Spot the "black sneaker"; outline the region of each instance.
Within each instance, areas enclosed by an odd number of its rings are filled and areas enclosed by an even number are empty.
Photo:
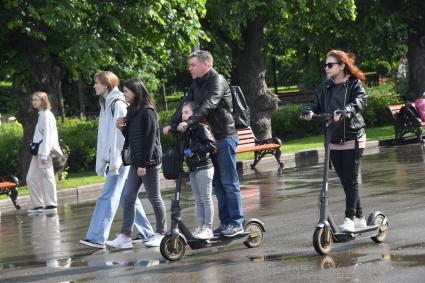
[[[46,206],[42,209],[41,210],[42,213],[53,213],[57,212],[57,206],[53,206],[49,205],[51,206]]]
[[[27,212],[29,214],[36,214],[42,212],[43,208],[44,207],[33,207],[35,208],[28,209]]]
[[[83,239],[85,240],[80,240],[80,244],[95,248],[104,249],[106,247],[105,244],[96,243],[88,239]]]
[[[242,233],[244,233],[244,229],[242,225],[228,225],[225,230],[222,231],[221,234],[226,237],[232,237]]]
[[[227,225],[223,224],[220,225],[220,226],[213,230],[213,235],[215,236],[219,236],[223,233],[221,232],[227,229]]]

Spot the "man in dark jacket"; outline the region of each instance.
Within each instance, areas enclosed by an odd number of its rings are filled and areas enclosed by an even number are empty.
[[[163,129],[164,134],[168,134],[171,129],[175,129],[184,132],[194,124],[206,119],[211,128],[214,136],[217,141],[217,154],[213,157],[213,161],[215,170],[213,182],[214,190],[217,198],[220,222],[220,226],[213,231],[215,235],[221,235],[231,237],[244,232],[243,227],[243,208],[240,193],[240,187],[238,175],[236,167],[236,149],[239,139],[236,131],[235,124],[232,113],[233,109],[230,88],[224,77],[216,72],[213,68],[213,58],[209,52],[200,50],[189,55],[189,70],[193,79],[193,82],[184,101],[192,101],[196,103],[197,107],[192,116],[186,122],[181,122],[181,107],[175,112],[168,126]]]

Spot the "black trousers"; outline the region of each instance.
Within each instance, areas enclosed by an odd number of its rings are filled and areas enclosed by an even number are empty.
[[[360,166],[360,160],[363,153],[364,149],[358,149],[357,156],[356,155],[356,149],[350,149],[348,150],[331,150],[330,155],[331,160],[337,174],[340,180],[344,190],[346,197],[346,204],[345,217],[349,218],[354,219],[355,216],[359,218],[363,216],[362,209],[359,196],[359,186],[358,181]]]

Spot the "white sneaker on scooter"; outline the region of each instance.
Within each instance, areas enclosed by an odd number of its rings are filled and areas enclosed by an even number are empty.
[[[355,232],[355,225],[353,220],[349,218],[345,217],[344,219],[344,223],[338,227],[344,232],[348,232],[352,233]]]
[[[358,230],[367,228],[367,224],[365,218],[366,217],[357,218],[356,216],[354,219],[354,225],[356,230]]]

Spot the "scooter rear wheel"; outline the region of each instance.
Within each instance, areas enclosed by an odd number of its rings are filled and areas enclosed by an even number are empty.
[[[313,235],[313,244],[314,248],[318,254],[322,255],[326,255],[331,251],[333,244],[333,240],[332,233],[329,228],[329,231],[327,236],[326,234],[325,236],[323,227],[319,227],[321,228],[316,228]],[[327,244],[325,245],[324,243],[326,238],[324,237],[327,237]]]
[[[379,228],[378,233],[376,236],[371,237],[372,240],[377,243],[384,241],[388,233],[388,222],[384,225],[383,225],[385,218],[386,217],[382,214],[378,214],[373,220],[373,223],[368,223],[368,225],[378,225],[383,226]]]
[[[247,240],[244,242],[245,246],[249,247],[250,248],[254,248],[259,247],[263,243],[264,237],[264,232],[263,228],[260,223],[254,222],[250,222],[244,227],[245,232],[249,232],[250,233]]]
[[[166,259],[170,261],[176,261],[180,259],[184,256],[186,247],[186,244],[183,238],[179,235],[174,244],[174,242],[171,234],[164,236],[160,244],[160,252],[162,256]]]

